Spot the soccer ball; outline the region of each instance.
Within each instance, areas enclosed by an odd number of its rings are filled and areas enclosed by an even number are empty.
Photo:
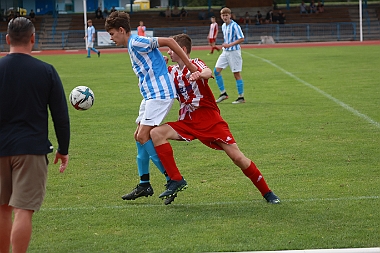
[[[76,86],[71,92],[69,98],[71,105],[77,110],[86,110],[92,107],[95,99],[94,93],[93,92],[89,87],[85,86]]]

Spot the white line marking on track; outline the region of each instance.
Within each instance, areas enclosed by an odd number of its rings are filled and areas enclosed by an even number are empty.
[[[270,60],[265,59],[250,53],[243,51],[243,53],[247,54],[253,57],[261,60],[267,63],[280,70],[287,75],[293,78],[306,86],[313,89],[324,96],[333,101],[345,109],[349,111],[355,115],[365,120],[374,125],[378,128],[380,128],[380,123],[372,119],[366,115],[360,112],[348,105],[332,96],[322,90],[303,80],[270,61]]]

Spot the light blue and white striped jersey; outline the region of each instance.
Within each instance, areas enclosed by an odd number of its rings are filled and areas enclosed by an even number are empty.
[[[176,92],[175,85],[171,76],[168,72],[167,66],[162,54],[159,50],[158,38],[154,37],[143,37],[135,35],[131,35],[128,42],[128,49],[133,69],[139,80],[139,84],[140,92],[145,100],[154,99],[169,99],[176,98]]]
[[[239,39],[244,38],[244,35],[242,31],[240,26],[234,21],[231,18],[231,21],[229,25],[226,25],[226,23],[223,23],[222,28],[223,35],[224,39],[224,43],[226,43],[228,44],[233,42]],[[228,48],[225,48],[223,49],[227,51],[240,50],[240,44],[237,44],[233,46]]]
[[[94,26],[88,26],[87,31],[87,40],[89,43],[93,42],[93,35],[95,34],[95,30]]]

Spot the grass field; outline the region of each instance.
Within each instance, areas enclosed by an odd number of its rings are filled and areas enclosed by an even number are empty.
[[[282,205],[268,205],[249,181],[224,153],[209,149],[197,141],[189,143],[172,142],[178,165],[190,186],[171,205],[165,206],[158,196],[164,189],[165,179],[152,164],[152,184],[156,193],[151,197],[125,202],[120,197],[134,188],[138,181],[135,159],[136,153],[134,140],[135,120],[141,98],[127,53],[113,54],[102,54],[101,58],[86,59],[84,55],[38,56],[56,67],[64,84],[67,95],[77,85],[88,85],[94,91],[96,99],[93,108],[87,111],[76,111],[70,106],[72,135],[69,166],[64,174],[59,174],[57,165],[50,165],[47,194],[43,207],[34,217],[34,229],[29,252],[210,252],[299,249],[380,247],[380,89],[379,82],[380,46],[347,46],[343,47],[252,49],[243,49],[244,67],[242,74],[245,84],[245,104],[231,105],[237,94],[232,74],[228,68],[223,73],[230,99],[220,104],[221,114],[229,124],[241,150],[257,164],[272,189],[282,200]],[[206,56],[208,51],[193,51],[192,56],[201,58],[213,69],[218,55]],[[177,104],[166,120],[177,120]],[[215,81],[209,80],[214,94],[219,95]],[[56,144],[53,128],[51,128],[51,141]]]

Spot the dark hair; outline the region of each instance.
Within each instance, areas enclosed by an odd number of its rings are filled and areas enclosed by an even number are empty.
[[[186,34],[182,33],[183,34],[180,34],[172,36],[172,37],[178,44],[181,48],[184,47],[186,48],[188,54],[192,53],[191,52],[192,46],[192,41],[190,37]]]
[[[121,26],[125,31],[127,33],[131,31],[130,24],[130,17],[128,13],[119,11],[114,11],[108,16],[105,22],[105,27],[106,31],[110,31],[112,29],[119,29]]]
[[[24,17],[16,17],[18,18],[14,18],[9,21],[7,29],[7,33],[9,37],[11,46],[12,45],[24,45],[29,43],[30,41],[31,36],[35,33],[35,28],[32,22],[28,19]]]

